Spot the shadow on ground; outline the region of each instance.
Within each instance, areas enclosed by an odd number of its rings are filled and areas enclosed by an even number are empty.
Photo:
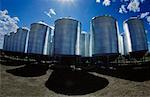
[[[49,78],[46,82],[45,84],[48,89],[60,94],[69,95],[82,95],[92,93],[104,88],[109,84],[108,80],[104,78],[94,76],[94,75],[81,71],[62,70],[57,70],[53,71]]]
[[[16,76],[27,77],[36,77],[41,76],[46,74],[46,72],[49,68],[49,66],[47,65],[31,64],[27,64],[29,65],[25,65],[24,67],[18,67],[20,68],[6,70],[7,73],[10,73]]]
[[[150,80],[150,63],[148,62],[143,64],[142,64],[138,66],[139,65],[129,66],[119,66],[114,69],[106,68],[101,68],[101,66],[100,66],[97,68],[93,70],[92,71],[92,72],[96,72],[102,74],[111,76],[119,78],[128,80],[132,81],[141,82]]]

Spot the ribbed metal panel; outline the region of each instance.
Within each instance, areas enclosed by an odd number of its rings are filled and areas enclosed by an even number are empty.
[[[27,28],[28,31],[26,39],[25,48],[25,53],[27,53],[28,47],[29,35],[30,29]]]
[[[9,49],[9,35],[7,35],[6,46],[6,51],[10,50]]]
[[[125,33],[122,34],[123,39],[123,43],[124,51],[124,55],[128,55],[128,52],[127,49],[128,51],[127,46],[128,45],[126,40],[127,40],[125,36]]]
[[[12,47],[12,51],[15,52],[16,52],[17,46],[17,35],[18,34],[14,33],[12,35],[12,43],[13,41]]]
[[[131,18],[127,20],[124,22],[125,37],[126,43],[126,50],[129,55],[130,52],[132,56],[133,55],[135,57],[139,57],[137,56],[141,57],[148,51],[148,47],[146,34],[145,32],[144,25],[142,20],[137,18]]]
[[[8,38],[7,47],[7,51],[10,51],[10,45],[11,39],[11,35],[9,33]]]
[[[119,42],[119,53],[122,55],[124,55],[124,48],[123,37],[123,33],[119,34],[118,40]]]
[[[31,28],[29,34],[28,48],[27,52],[29,53],[38,54],[45,54],[49,53],[47,52],[47,48],[49,44],[48,42],[47,42],[50,37],[51,33],[50,34],[51,30],[51,29],[48,25],[40,23],[33,23],[32,25],[31,23]]]
[[[13,33],[12,36],[12,51],[15,52],[16,46],[16,33]]]
[[[52,55],[53,51],[52,53],[53,48],[52,47],[53,39],[52,34],[53,32],[51,31],[53,31],[51,27],[49,27],[48,25],[46,34],[45,38],[44,51],[44,55]]]
[[[141,50],[143,54],[145,51],[145,54],[148,50],[148,48],[147,39],[144,27],[143,22],[141,19],[135,18],[131,18],[127,20],[124,22],[125,37],[126,45],[126,49],[128,53],[133,52],[131,53],[137,52],[141,52]]]
[[[93,18],[92,23],[92,38],[94,39],[92,39],[93,50],[92,55],[95,56],[108,55],[119,54],[118,42],[118,38],[117,25],[116,19],[112,18],[114,17],[108,16],[101,16]]]
[[[59,55],[79,55],[80,51],[79,52],[80,46],[79,48],[80,42],[81,26],[80,22],[79,22],[76,20],[68,18],[61,18],[63,19],[59,19],[55,21],[54,39],[54,54]]]
[[[83,32],[85,33],[81,33],[81,37],[80,41],[81,39],[80,44],[80,53],[82,56],[89,57],[91,55],[89,55],[90,41],[90,34],[86,32],[87,33]]]
[[[13,51],[14,43],[14,34],[16,33],[12,32],[10,34],[9,47],[9,51]]]
[[[4,35],[4,38],[3,49],[5,52],[7,49],[7,45],[8,39],[8,35]]]
[[[16,52],[20,52],[24,53],[25,51],[26,40],[28,31],[28,29],[19,28],[18,30],[17,28],[17,34],[16,32],[15,38],[16,42],[15,49]]]
[[[12,42],[11,44],[12,37],[12,33],[14,32],[10,33],[9,38],[9,46],[8,51],[11,51],[11,46]]]
[[[47,32],[48,36],[47,34],[47,41],[46,39],[47,43],[46,46],[47,44],[46,52],[47,50],[46,54],[49,55],[53,55],[53,46],[54,42],[53,38],[54,34],[54,28],[53,30],[50,26],[48,29],[48,34]]]

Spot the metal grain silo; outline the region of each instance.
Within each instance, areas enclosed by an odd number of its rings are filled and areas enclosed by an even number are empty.
[[[12,47],[12,51],[15,52],[16,50],[16,44],[17,46],[16,42],[17,42],[16,38],[17,40],[16,33],[13,33],[12,36],[12,43],[13,41]]]
[[[18,28],[17,31],[15,38],[16,40],[15,51],[18,52],[25,53],[25,49],[27,36],[29,30],[27,28],[23,27],[22,28]]]
[[[148,50],[147,38],[146,35],[144,27],[143,22],[142,20],[135,17],[136,18],[132,17],[134,18],[131,18],[125,21],[124,23],[125,37],[126,45],[127,53],[136,58],[137,57],[139,58],[144,56],[145,54]]]
[[[123,52],[126,57],[128,54],[128,50],[127,52],[128,48],[127,49],[128,45],[127,47],[128,44],[126,40],[125,33],[122,33],[123,42],[123,46],[124,52]]]
[[[8,35],[8,39],[7,44],[7,51],[10,51],[10,41],[11,37],[9,33]]]
[[[90,43],[90,34],[87,32],[82,31],[81,34],[81,36],[80,41],[81,39],[80,44],[80,52],[81,56],[88,57],[89,57],[89,53]]]
[[[6,51],[10,50],[9,49],[9,35],[6,35],[6,44],[5,48],[6,46]]]
[[[16,33],[12,32],[11,31],[9,38],[9,51],[13,52],[11,51],[13,51],[14,43],[14,34]]]
[[[7,51],[7,47],[8,39],[8,35],[4,35],[4,39],[3,48],[4,51]]]
[[[93,37],[92,42],[93,43],[92,46],[93,46],[92,49],[93,49],[92,52],[92,56],[97,57],[99,57],[99,60],[104,61],[111,61],[115,59],[116,59],[119,54],[118,41],[118,34],[117,23],[116,19],[112,18],[114,17],[108,16],[97,16],[99,17],[94,17],[92,20],[91,28],[92,30],[92,39]]]
[[[57,55],[80,55],[80,50],[79,52],[80,48],[79,46],[80,44],[80,38],[81,30],[80,32],[81,27],[81,23],[78,21],[74,19],[67,17],[69,18],[64,18],[56,20],[55,23],[54,38],[54,54]]]
[[[16,52],[17,46],[17,38],[18,38],[16,33],[12,33],[12,37],[11,35],[13,44],[11,45],[12,47],[11,51]]]
[[[43,22],[37,22],[39,23],[35,23],[31,24],[31,28],[29,33],[28,48],[27,52],[33,54],[47,54],[47,48],[46,50],[48,43],[47,45],[47,40],[49,37],[51,33],[49,35],[48,33],[52,31],[50,31],[51,29],[48,25]]]
[[[8,51],[12,50],[11,49],[11,35],[13,32],[9,34],[8,39]]]
[[[120,33],[118,37],[119,45],[119,53],[122,55],[124,55],[124,46],[123,37],[123,33],[121,33],[121,35]]]
[[[46,50],[46,54],[49,55],[53,55],[53,48],[54,44],[53,46],[54,42],[54,38],[53,40],[54,34],[54,28],[55,27],[51,26],[50,27],[48,30],[49,33],[48,34],[46,40],[46,46],[47,44]]]

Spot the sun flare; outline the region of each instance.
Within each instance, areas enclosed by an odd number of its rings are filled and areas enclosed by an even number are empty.
[[[59,2],[66,3],[73,3],[75,1],[73,0],[58,0]]]

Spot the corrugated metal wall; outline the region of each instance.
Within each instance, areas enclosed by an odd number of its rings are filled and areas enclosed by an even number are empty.
[[[93,55],[97,55],[95,56],[99,55],[112,54],[117,54],[119,53],[118,42],[118,38],[117,25],[116,21],[113,17],[107,16],[98,16],[100,17],[95,17],[92,21],[92,27],[93,47],[94,45],[93,50]]]
[[[55,21],[55,25],[54,38],[54,54],[63,55],[79,55],[80,52],[79,51],[80,47],[79,49],[80,42],[81,26],[79,22],[73,19],[67,18],[62,18],[64,19],[59,19]]]

